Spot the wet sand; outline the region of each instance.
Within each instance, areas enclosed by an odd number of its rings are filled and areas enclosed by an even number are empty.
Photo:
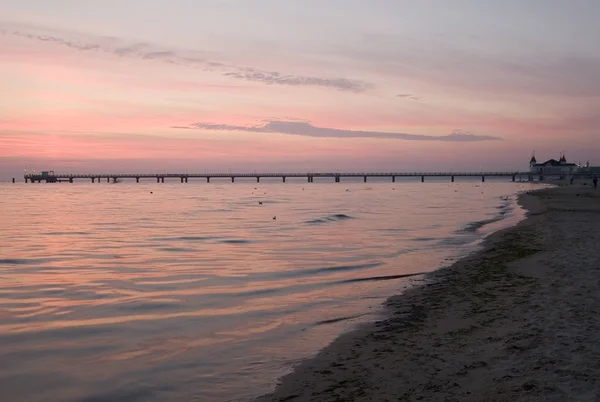
[[[596,401],[600,396],[600,190],[580,185],[542,190],[521,197],[520,202],[529,211],[528,218],[515,227],[492,235],[486,241],[482,251],[430,275],[426,284],[387,300],[388,317],[340,337],[315,357],[300,364],[293,373],[285,377],[274,393],[260,398],[256,402],[287,401],[549,401]]]

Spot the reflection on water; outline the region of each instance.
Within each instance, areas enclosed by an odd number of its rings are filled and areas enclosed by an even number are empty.
[[[513,195],[520,185],[493,181],[483,185],[472,183],[292,183],[285,183],[169,183],[72,184],[0,185],[0,226],[3,236],[0,259],[0,400],[13,401],[217,401],[244,400],[267,391],[296,360],[313,354],[340,333],[359,322],[374,319],[383,300],[451,258],[468,252],[484,233],[516,219]]]

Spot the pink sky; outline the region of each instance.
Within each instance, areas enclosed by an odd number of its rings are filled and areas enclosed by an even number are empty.
[[[600,9],[597,3],[581,0],[568,9],[534,1],[523,7],[518,1],[507,1],[502,8],[465,0],[450,8],[403,2],[380,1],[371,8],[364,2],[343,3],[333,0],[328,10],[311,7],[312,0],[294,6],[261,0],[252,7],[241,1],[195,7],[197,15],[213,16],[202,25],[190,18],[189,1],[155,1],[153,9],[122,9],[117,1],[92,1],[79,5],[49,7],[39,0],[4,6],[0,29],[0,179],[20,175],[25,168],[52,169],[62,172],[132,170],[293,170],[424,170],[477,169],[502,170],[512,166],[524,169],[533,149],[540,159],[555,157],[564,150],[570,160],[600,164],[600,115],[600,57],[594,49],[600,30],[589,14]],[[266,17],[261,11],[269,10],[269,25],[260,25]],[[499,18],[511,18],[512,24],[500,24]]]

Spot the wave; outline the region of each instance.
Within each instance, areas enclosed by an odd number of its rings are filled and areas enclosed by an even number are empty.
[[[226,244],[230,244],[234,245],[239,244],[249,244],[253,242],[251,240],[239,239],[223,239],[225,240],[220,240],[219,243]]]
[[[340,322],[354,319],[359,318],[368,314],[369,313],[363,313],[365,314],[360,314],[342,317],[319,321],[314,324],[316,326],[330,324],[332,324]]]
[[[484,227],[484,226],[498,222],[504,219],[514,211],[514,205],[513,200],[507,197],[502,197],[503,203],[496,207],[498,213],[494,216],[488,219],[486,219],[469,223],[467,226],[456,232],[459,233],[473,233]]]
[[[328,267],[296,270],[290,271],[278,272],[275,276],[278,278],[293,278],[309,276],[332,273],[337,272],[345,272],[352,271],[375,268],[380,266],[383,264],[380,262],[374,262],[376,263],[371,263],[352,265],[347,265]]]
[[[89,235],[93,234],[91,232],[77,231],[59,231],[55,232],[48,232],[42,233],[45,235]]]
[[[439,240],[439,238],[429,237],[420,237],[418,238],[413,238],[412,240],[416,242],[427,242],[432,241]]]
[[[362,278],[358,278],[348,279],[336,282],[334,283],[343,284],[361,282],[383,281],[399,279],[416,276],[422,275],[425,273],[414,273],[410,274],[393,275],[383,276],[377,276]]]
[[[304,223],[311,224],[322,224],[332,222],[340,221],[344,220],[355,219],[354,217],[344,214],[333,214],[328,216],[307,221]]]
[[[179,237],[171,237],[157,238],[153,238],[150,240],[157,241],[191,241],[189,242],[198,241],[205,241],[216,240],[220,239],[220,237],[210,236],[183,236]]]
[[[62,260],[65,260],[65,258],[55,257],[50,257],[48,258],[42,258],[22,259],[16,258],[0,259],[0,265],[37,265],[45,263],[49,263]]]
[[[470,223],[465,227],[458,232],[460,233],[472,233],[477,231],[483,227],[490,224],[497,222],[505,218],[503,217],[505,216],[496,216],[496,217],[484,220],[478,221],[477,221]]]

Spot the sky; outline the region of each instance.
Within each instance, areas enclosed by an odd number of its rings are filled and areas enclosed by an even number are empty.
[[[437,171],[526,169],[532,151],[541,160],[556,158],[564,151],[569,161],[600,164],[600,29],[600,2],[596,0],[215,0],[18,0],[0,0],[0,178],[22,176],[25,169],[77,172],[334,171]]]

